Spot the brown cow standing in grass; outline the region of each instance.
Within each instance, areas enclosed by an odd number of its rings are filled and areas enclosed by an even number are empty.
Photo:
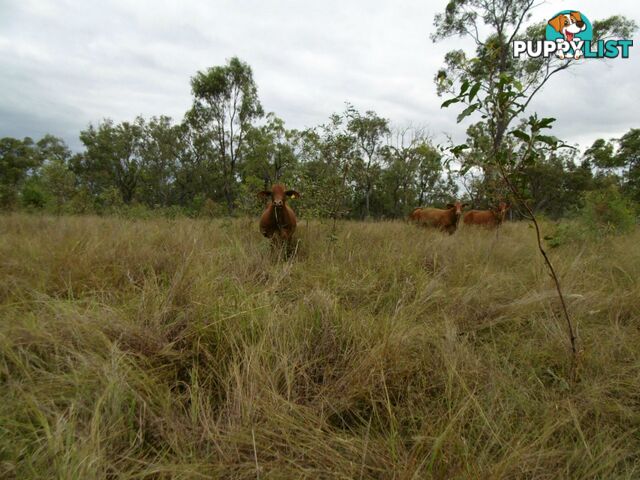
[[[490,210],[471,210],[464,215],[464,225],[477,225],[492,228],[497,227],[503,223],[505,219],[506,213],[509,207],[505,202],[500,202],[498,206]]]
[[[286,202],[287,198],[295,199],[300,197],[299,193],[293,190],[286,190],[283,184],[274,184],[270,192],[266,190],[258,193],[259,198],[272,200],[268,204],[261,217],[259,225],[260,231],[264,236],[273,240],[281,240],[289,243],[296,228],[297,222],[296,215],[292,208],[288,206]]]
[[[419,219],[419,212],[423,209],[420,207],[416,207],[409,215],[409,221],[417,222]]]
[[[437,228],[452,234],[456,231],[463,210],[468,204],[462,204],[458,201],[453,204],[448,204],[447,209],[425,208],[417,208],[409,215],[409,219],[421,226]]]

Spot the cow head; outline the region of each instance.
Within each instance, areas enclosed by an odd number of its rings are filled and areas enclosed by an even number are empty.
[[[492,210],[496,218],[499,222],[504,222],[506,214],[507,210],[508,212],[509,206],[505,202],[501,201],[498,205],[498,206],[493,209]]]
[[[456,202],[452,204],[452,203],[447,204],[447,209],[451,210],[454,209],[454,213],[456,217],[456,224],[458,223],[462,215],[462,212],[464,208],[468,206],[468,204],[467,203],[461,204],[461,202],[457,201]]]
[[[287,198],[295,199],[300,197],[300,195],[297,191],[293,190],[285,190],[284,185],[280,184],[275,184],[270,191],[265,190],[258,193],[258,197],[264,199],[271,199],[273,205],[277,210],[283,207],[285,203]]]

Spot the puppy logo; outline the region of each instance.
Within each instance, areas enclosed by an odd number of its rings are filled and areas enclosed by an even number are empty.
[[[578,59],[585,56],[581,48],[576,48],[576,45],[582,46],[584,40],[591,41],[592,37],[592,29],[589,20],[582,14],[578,11],[563,11],[551,19],[548,23],[546,33],[547,40],[566,42],[571,47],[566,49],[559,49],[555,54],[561,59],[568,58]]]
[[[584,13],[576,10],[566,10],[558,13],[547,22],[544,39],[521,39],[513,40],[513,58],[542,58],[547,59],[554,56],[571,61],[579,59],[610,59],[617,58],[628,59],[630,55],[630,50],[633,46],[633,39],[619,39],[611,38],[594,40],[593,28],[591,23]]]
[[[572,42],[578,33],[585,31],[587,27],[579,11],[571,11],[568,13],[562,13],[551,19],[548,23],[554,30],[562,35],[567,42]],[[562,59],[566,57],[578,59],[582,56],[581,50],[576,50],[573,54],[569,53],[565,55],[563,51],[558,51],[558,56]]]

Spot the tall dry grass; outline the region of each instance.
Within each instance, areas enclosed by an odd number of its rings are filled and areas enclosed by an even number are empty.
[[[578,383],[570,383],[568,340],[552,284],[535,249],[533,233],[526,224],[507,224],[499,234],[467,228],[450,237],[397,222],[339,224],[338,241],[330,241],[329,226],[301,223],[296,258],[278,262],[253,220],[215,221],[171,220],[127,221],[109,218],[0,216],[0,477],[21,479],[36,478],[190,478],[640,478],[640,231],[605,242],[566,246],[552,251],[578,330],[581,351]]]

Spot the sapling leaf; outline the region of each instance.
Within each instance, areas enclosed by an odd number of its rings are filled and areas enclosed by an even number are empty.
[[[531,137],[528,134],[521,130],[515,130],[509,133],[512,133],[510,134],[521,140],[525,142],[529,142]]]
[[[479,108],[480,104],[476,103],[470,105],[458,115],[457,120],[459,124],[464,118],[468,116],[472,113]]]

